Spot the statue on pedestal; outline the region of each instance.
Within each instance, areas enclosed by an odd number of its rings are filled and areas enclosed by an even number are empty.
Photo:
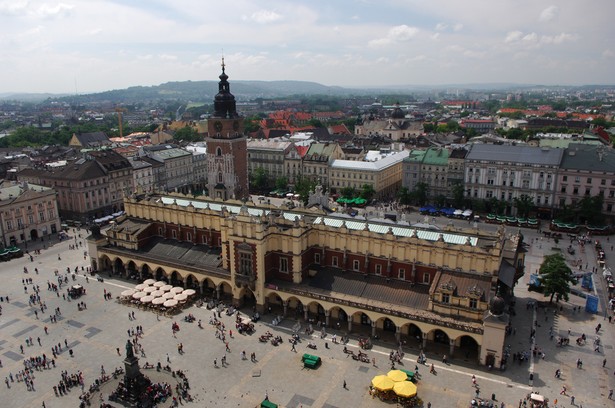
[[[126,348],[126,358],[134,358],[134,353],[132,344],[129,339],[128,341],[127,339]]]

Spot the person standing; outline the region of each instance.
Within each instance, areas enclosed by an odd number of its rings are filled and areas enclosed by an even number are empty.
[[[347,389],[347,384],[345,380],[343,382],[343,388],[346,389]]]

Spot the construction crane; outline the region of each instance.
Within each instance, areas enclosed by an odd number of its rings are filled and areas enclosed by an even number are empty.
[[[125,112],[128,110],[127,109],[119,107],[116,107],[115,110],[118,116],[119,129],[120,137],[121,139],[123,136],[123,112]]]

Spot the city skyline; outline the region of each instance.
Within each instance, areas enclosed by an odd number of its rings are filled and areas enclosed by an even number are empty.
[[[220,61],[224,54],[230,80],[301,80],[346,87],[371,87],[484,83],[511,83],[557,85],[612,84],[615,70],[615,48],[611,43],[615,30],[609,20],[615,5],[607,0],[595,0],[591,2],[527,0],[491,2],[482,0],[421,2],[417,0],[391,1],[235,1],[228,7],[220,2],[177,1],[163,0],[133,2],[69,0],[59,1],[20,0],[0,2],[0,22],[3,27],[0,43],[4,64],[0,64],[0,93],[15,92],[86,93],[176,81],[216,79],[220,72]]]

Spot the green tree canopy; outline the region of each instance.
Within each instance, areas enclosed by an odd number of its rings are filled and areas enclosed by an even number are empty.
[[[173,135],[173,139],[178,141],[191,142],[202,140],[202,138],[194,128],[187,126],[177,130]]]
[[[360,197],[365,199],[366,200],[370,201],[374,196],[376,192],[375,191],[374,187],[370,184],[364,184],[362,187],[360,194]]]
[[[576,283],[576,281],[570,268],[567,264],[562,254],[559,253],[545,256],[539,270],[541,276],[540,281],[540,287],[544,296],[550,296],[549,302],[552,303],[554,296],[557,302],[562,299],[568,302],[570,290],[570,285]]]
[[[528,218],[530,212],[534,206],[533,198],[527,194],[523,194],[518,197],[514,197],[514,204],[517,209],[517,215],[524,218]]]
[[[264,189],[268,188],[268,176],[266,171],[261,167],[259,167],[254,170],[250,176],[250,182],[252,187],[259,191],[263,191]]]

